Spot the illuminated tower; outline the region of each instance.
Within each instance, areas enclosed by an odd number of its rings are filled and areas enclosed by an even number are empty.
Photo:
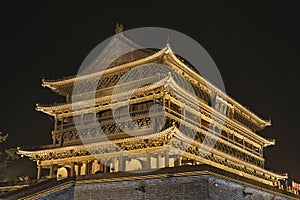
[[[263,153],[265,147],[275,144],[274,140],[265,139],[256,132],[272,124],[268,120],[264,120],[208,82],[187,63],[176,55],[168,44],[162,50],[144,49],[136,50],[136,45],[121,33],[114,37],[107,47],[97,58],[101,60],[116,52],[120,46],[133,50],[113,61],[105,71],[99,71],[96,65],[86,70],[84,75],[77,77],[69,77],[62,80],[43,80],[42,86],[49,88],[55,93],[66,97],[66,102],[62,104],[44,105],[38,104],[36,109],[49,115],[55,119],[54,128],[52,132],[52,144],[43,146],[36,149],[19,149],[18,153],[24,155],[37,162],[38,172],[37,178],[41,179],[41,170],[49,170],[49,177],[61,179],[71,176],[104,173],[114,173],[122,171],[147,170],[188,165],[207,165],[262,183],[272,186],[276,182],[287,178],[287,174],[275,173],[264,168],[265,159]],[[154,65],[162,64],[167,67],[163,70],[154,71],[140,70],[139,76],[132,75],[131,80],[125,84],[117,84],[121,77],[131,69],[145,64]],[[133,85],[137,82],[143,83],[130,98],[127,106],[120,101],[112,102],[112,96],[115,88],[123,87],[123,91],[117,94],[120,100],[126,96],[126,84]],[[197,97],[196,103],[190,98],[190,94],[186,89],[186,82],[192,87]],[[81,100],[77,97],[76,110],[71,102],[75,92],[83,96]],[[96,91],[93,99],[85,98],[94,86]],[[214,147],[205,154],[200,151],[208,146]],[[124,117],[123,113],[128,109],[131,119]],[[154,80],[153,84],[147,84],[148,79]],[[136,133],[127,135],[124,130]],[[97,80],[101,72],[101,80]],[[216,119],[212,121],[212,114]],[[179,77],[185,78],[183,82]]]

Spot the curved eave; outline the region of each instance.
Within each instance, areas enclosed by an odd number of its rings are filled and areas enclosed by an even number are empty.
[[[217,153],[221,153],[224,156],[228,156],[229,159],[231,159],[236,162],[241,163],[245,165],[250,165],[251,167],[252,168],[257,170],[275,177],[279,179],[286,179],[288,178],[288,174],[286,173],[280,174],[270,171],[269,171],[265,169],[249,163],[239,160],[236,158],[218,151],[214,148],[210,150],[213,151]],[[175,137],[180,140],[184,141],[190,144],[194,144],[202,148],[201,144],[197,142],[192,139],[189,138],[182,133],[179,129],[175,127],[174,130],[174,137]]]
[[[265,128],[266,126],[270,126],[271,124],[271,120],[264,120],[254,113],[250,111],[231,97],[227,95],[222,91],[218,88],[206,80],[200,75],[194,71],[179,59],[177,57],[172,50],[168,44],[167,47],[168,49],[165,54],[169,61],[173,62],[176,66],[177,63],[177,66],[181,66],[181,69],[184,69],[186,73],[191,75],[195,78],[202,81],[202,82],[206,84],[208,88],[216,92],[220,95],[225,99],[244,112],[257,122],[258,127],[261,129]]]
[[[196,98],[184,90],[182,90],[180,86],[177,83],[172,77],[173,76],[169,76],[164,79],[165,84],[164,86],[166,87],[170,86],[172,90],[176,91],[178,95],[179,94],[182,95],[186,98],[190,100],[194,99]],[[270,146],[271,145],[275,145],[275,140],[273,139],[267,139],[255,133],[251,132],[250,134],[251,134],[257,139],[262,142],[264,147]],[[209,105],[203,104],[200,105],[203,106],[207,108],[208,109],[209,109],[208,106]],[[229,119],[227,119],[231,121],[231,123],[237,123]],[[242,129],[247,132],[249,132],[248,131],[244,129],[246,128]],[[216,112],[216,114],[220,114],[221,115],[220,113]],[[238,126],[238,124],[235,125]]]
[[[95,104],[95,101],[93,100],[88,100],[84,101],[75,103],[69,103],[58,105],[44,105],[36,104],[36,110],[47,114],[52,116],[56,116],[56,111],[70,108],[74,107],[75,108],[79,106],[80,105],[86,105]],[[173,80],[170,75],[169,75],[156,82],[151,84],[151,85],[144,86],[140,88],[137,89],[136,92],[143,92],[148,90],[155,89],[162,86],[166,86],[170,80],[171,79]],[[126,91],[115,95],[115,97],[127,96],[128,93]],[[100,97],[96,99],[95,98],[96,102],[101,100],[105,100],[105,98],[109,98],[109,96],[103,96],[105,97]]]
[[[40,150],[32,150],[34,151],[26,150],[22,150],[22,149],[18,147],[16,154],[26,156],[32,158],[33,158],[37,155],[42,155],[51,153],[56,152],[63,152],[73,150],[85,150],[93,148],[101,147],[109,145],[114,145],[112,144],[119,143],[134,142],[146,139],[157,138],[170,134],[171,138],[174,133],[174,131],[175,127],[171,126],[171,127],[159,132],[147,135],[144,135],[126,138],[119,139],[113,140],[112,141],[108,139],[104,141],[94,143],[90,143],[82,145],[68,146],[64,147],[52,148]]]
[[[55,84],[55,82],[48,81],[42,80],[42,87],[47,88],[48,88],[57,94],[62,96],[66,96],[66,92],[64,92],[64,91],[60,89],[60,85]]]
[[[169,76],[166,80],[166,84],[165,85],[166,87],[169,86],[179,94],[182,93],[183,95],[184,96],[191,100],[192,99],[194,99],[194,97],[190,94],[184,90],[183,91],[180,87],[172,77],[173,76]],[[273,139],[267,139],[257,134],[255,134],[255,137],[260,140],[263,144],[264,148],[265,147],[272,145],[275,145],[275,140]],[[202,104],[202,106],[207,106],[206,104]]]
[[[156,60],[165,56],[171,61],[179,66],[189,74],[200,80],[206,84],[209,88],[215,91],[220,95],[239,109],[244,112],[254,120],[257,122],[257,126],[261,129],[263,129],[267,126],[271,125],[271,120],[265,120],[261,118],[257,115],[249,110],[219,89],[209,82],[207,81],[201,76],[177,58],[168,43],[165,48],[148,57],[128,63],[121,65],[95,73],[82,76],[74,77],[63,80],[54,81],[50,81],[42,80],[42,86],[47,87],[59,94],[64,95],[59,91],[59,87],[67,84],[71,84],[75,81],[80,81],[82,80],[95,78],[100,76],[100,75],[112,73],[123,69],[129,67],[151,62],[151,61]]]
[[[264,147],[271,146],[271,145],[275,145],[276,142],[275,139],[263,139],[265,140]]]
[[[60,107],[58,106],[43,106],[39,104],[36,104],[36,111],[42,112],[51,116],[54,116],[55,118],[56,114],[54,110],[56,109],[54,108],[56,107]]]
[[[103,74],[107,74],[119,71],[128,67],[130,67],[150,62],[158,59],[162,57],[167,49],[167,46],[159,51],[147,57],[134,61],[110,68],[105,70],[106,71],[101,71],[94,73],[80,76],[72,77],[61,80],[42,80],[42,85],[43,87],[47,87],[55,91],[56,90],[61,86],[74,83],[76,81],[83,81],[83,80],[96,78],[102,76]]]
[[[26,150],[21,150],[19,147],[16,154],[26,156],[36,161],[36,157],[42,156],[55,153],[63,153],[69,151],[79,151],[96,148],[108,146],[114,143],[118,143],[137,142],[146,139],[156,138],[160,138],[168,135],[168,140],[171,141],[173,137],[185,142],[198,146],[203,144],[198,143],[184,135],[179,129],[174,126],[171,126],[165,130],[152,134],[133,137],[121,139],[119,139],[112,141],[105,141],[81,145],[62,147],[56,148],[52,148],[41,150],[30,151]],[[228,156],[228,160],[229,159],[235,162],[251,166],[254,169],[277,178],[278,179],[285,179],[288,177],[287,174],[278,174],[273,172],[249,163],[246,163],[234,157],[230,156],[226,154],[226,155],[212,148],[212,151],[217,154],[221,154],[224,156]]]
[[[190,100],[196,98],[189,93],[182,89],[172,77],[169,73],[169,75],[154,83],[150,85],[140,88],[135,92],[144,92],[148,90],[150,90],[161,87],[162,86],[171,88],[172,90]],[[101,101],[105,100],[105,98],[109,98],[109,96],[104,96],[106,97],[101,97],[95,100],[97,101],[86,101],[75,103],[74,105],[70,104],[72,103],[59,105],[49,106],[42,106],[38,104],[37,105],[36,110],[40,111],[52,116],[57,116],[57,111],[67,109],[72,109],[72,105],[75,108],[81,105],[89,106],[90,104],[93,105],[98,102]],[[252,135],[262,143],[263,147],[266,147],[271,145],[275,145],[275,140],[273,139],[267,139],[257,134]],[[116,98],[121,99],[125,96],[127,97],[127,93],[125,90],[124,92],[117,94]],[[207,105],[205,104],[201,104],[202,106],[207,107]],[[247,132],[248,131],[243,129],[243,130]]]

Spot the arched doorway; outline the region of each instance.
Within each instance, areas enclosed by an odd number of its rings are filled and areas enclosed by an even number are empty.
[[[67,167],[61,167],[57,169],[57,180],[59,180],[69,177],[71,172],[71,169]]]
[[[143,169],[141,162],[137,159],[131,159],[128,161],[126,161],[126,171],[139,170]]]

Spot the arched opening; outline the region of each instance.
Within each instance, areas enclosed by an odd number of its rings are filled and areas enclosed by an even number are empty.
[[[143,169],[142,165],[140,161],[136,159],[131,159],[128,161],[126,161],[126,171],[139,170]]]
[[[61,167],[57,169],[57,180],[59,180],[69,177],[71,173],[71,169],[67,167]]]

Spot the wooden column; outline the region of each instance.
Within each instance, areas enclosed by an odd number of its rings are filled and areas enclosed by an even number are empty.
[[[146,169],[151,169],[151,155],[152,154],[148,153],[147,153],[146,157],[147,155],[146,162]]]
[[[106,158],[103,162],[103,173],[107,173],[107,167],[108,169],[107,164],[107,160]]]
[[[111,171],[114,172],[116,171],[116,159],[114,156],[112,159],[112,167]]]
[[[77,167],[78,165],[78,175],[81,175],[81,168],[82,164],[80,163],[78,163]]]
[[[177,155],[173,158],[175,158],[174,162],[174,166],[180,166],[181,164],[182,157],[179,155]]]
[[[167,150],[164,152],[165,156],[165,167],[168,167],[169,165],[169,152]]]
[[[53,134],[56,130],[57,132],[57,120],[58,120],[55,116],[54,121],[55,119],[54,126],[54,131],[52,131],[53,147],[55,144],[56,146],[56,136],[57,135]]]
[[[54,128],[55,132],[57,129],[57,120],[58,120],[55,116]]]
[[[94,160],[94,162],[92,162],[92,174],[96,174],[94,173],[99,170],[99,167],[98,160]]]
[[[50,178],[53,178],[54,176],[54,165],[52,164],[51,163],[50,168],[49,174]]]
[[[159,166],[160,156],[158,153],[156,160],[156,167],[158,170]]]
[[[37,173],[37,179],[40,179],[41,177],[42,166],[41,165],[39,160],[37,163],[37,170],[38,168]]]
[[[88,167],[88,161],[84,161],[83,165],[84,167],[84,175],[88,175],[89,170],[88,169],[89,165]]]
[[[196,160],[192,160],[192,165],[197,165],[197,161]]]
[[[63,136],[62,132],[59,136],[59,146],[61,147],[63,143],[63,139],[62,134]]]
[[[61,118],[61,122],[60,129],[62,130],[63,129],[64,119],[65,118]]]
[[[119,159],[119,168],[118,166],[119,170],[120,171],[125,171],[126,167],[125,169],[124,157],[122,156],[120,156]]]
[[[74,161],[73,163],[72,161],[71,166],[70,176],[75,176],[75,172],[74,174],[75,171],[74,168]]]
[[[53,130],[52,132],[53,146],[57,145],[56,144],[56,137],[53,133]]]

